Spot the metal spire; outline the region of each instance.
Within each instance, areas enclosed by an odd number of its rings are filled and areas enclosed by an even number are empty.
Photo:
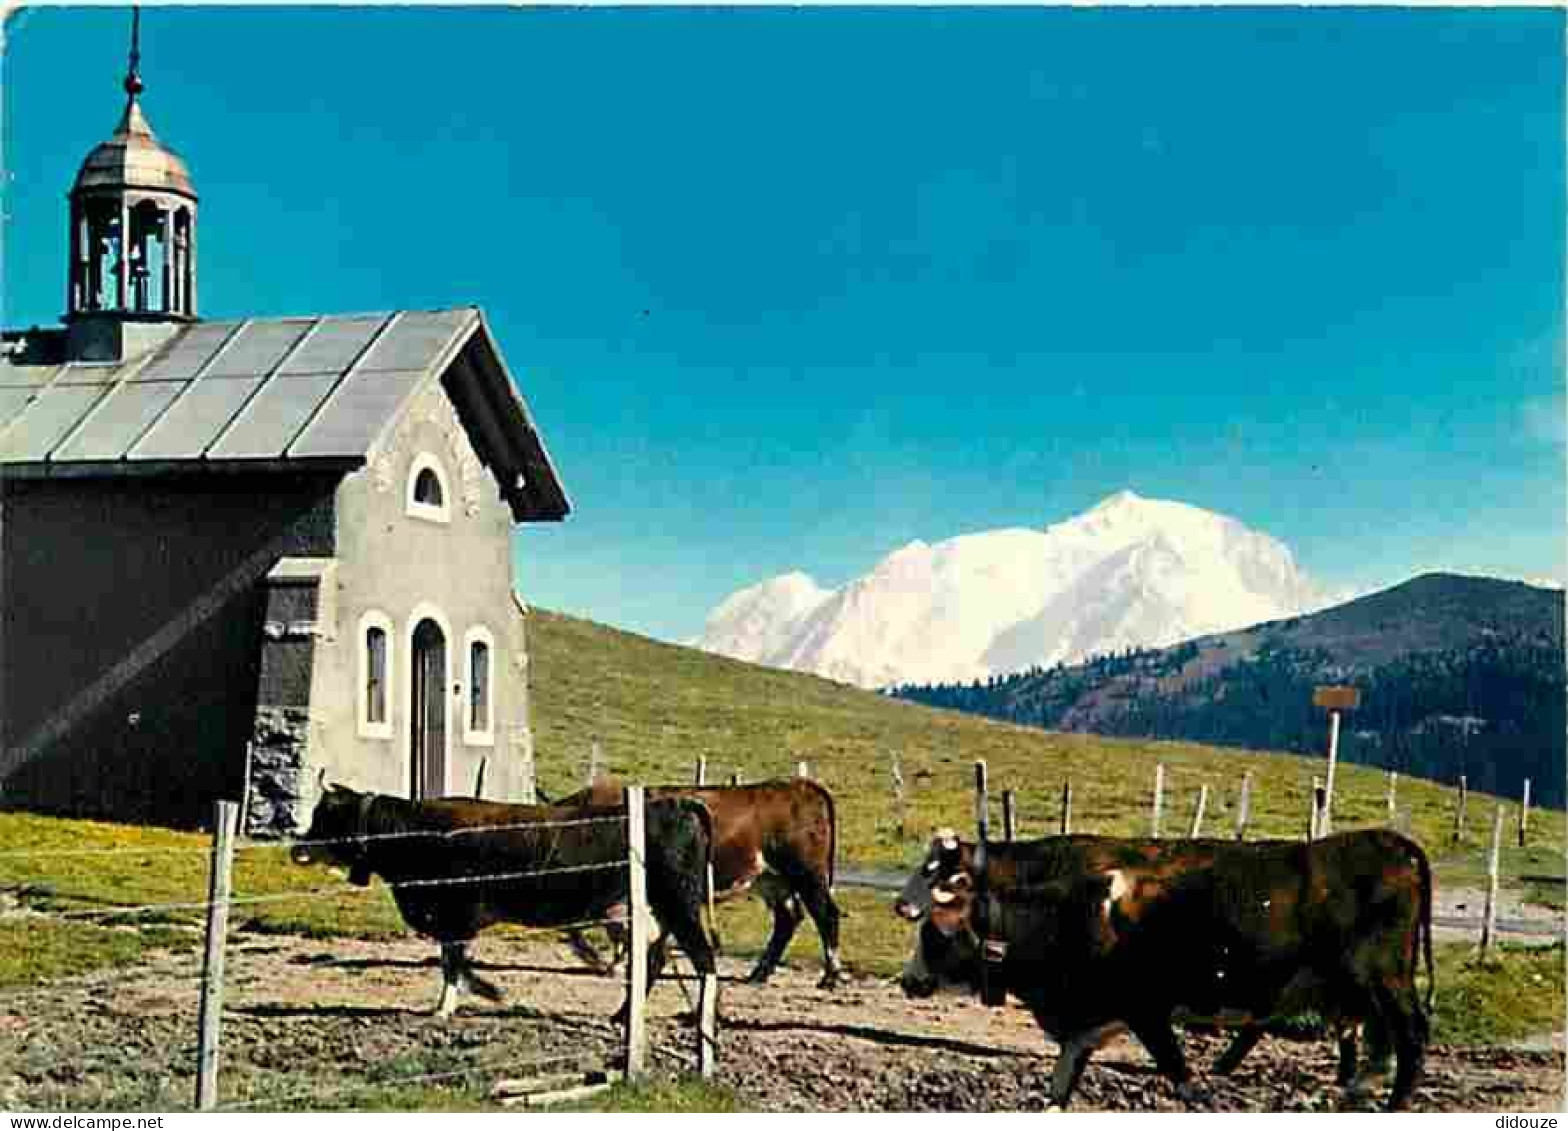
[[[130,98],[134,99],[145,89],[139,72],[140,60],[140,13],[139,6],[133,6],[133,15],[128,70],[124,83],[124,88]]]

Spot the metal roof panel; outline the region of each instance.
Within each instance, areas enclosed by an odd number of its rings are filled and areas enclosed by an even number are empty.
[[[37,389],[47,384],[59,373],[63,366],[55,365],[16,365],[0,362],[0,388],[16,388]]]
[[[134,447],[127,457],[136,460],[198,459],[243,407],[263,381],[263,377],[204,379],[193,383]]]
[[[475,321],[473,311],[465,309],[403,312],[367,352],[357,368],[367,370],[424,371],[440,356],[459,332]]]
[[[5,432],[0,433],[0,462],[42,461],[55,446],[81,421],[84,416],[106,393],[107,386],[69,386],[56,384],[42,391]]]
[[[26,388],[0,386],[0,430],[19,414],[36,394],[34,390]]]
[[[50,456],[51,461],[99,461],[120,459],[189,383],[175,381],[154,383],[126,382],[117,387],[79,431]]]
[[[310,335],[278,369],[279,375],[319,374],[341,374],[350,366],[390,316],[385,314],[343,318],[335,317],[324,318]]]
[[[424,369],[367,373],[357,370],[348,377],[319,415],[290,447],[287,454],[297,457],[363,455],[426,375]]]
[[[135,377],[140,381],[155,381],[189,379],[202,369],[243,323],[233,321],[195,323],[165,344],[157,357]]]
[[[203,381],[216,378],[259,377],[272,372],[309,329],[311,320],[248,321],[201,375]]]
[[[338,381],[339,373],[328,373],[273,377],[254,396],[235,420],[231,428],[206,453],[209,458],[272,458],[282,456],[300,430]]]

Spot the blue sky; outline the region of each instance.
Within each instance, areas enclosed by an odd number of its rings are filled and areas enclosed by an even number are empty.
[[[158,134],[187,158],[202,198],[201,297],[205,316],[274,315],[477,303],[484,306],[577,506],[567,523],[519,531],[518,586],[530,601],[671,639],[695,635],[711,606],[735,589],[796,567],[837,586],[907,541],[1061,520],[1123,487],[1228,513],[1287,542],[1310,573],[1334,587],[1386,585],[1428,568],[1564,575],[1564,13],[1550,10],[744,9],[151,9],[144,14],[144,106]],[[128,17],[124,9],[41,9],[10,17],[4,61],[4,323],[55,323],[64,303],[65,192],[82,157],[118,120]]]

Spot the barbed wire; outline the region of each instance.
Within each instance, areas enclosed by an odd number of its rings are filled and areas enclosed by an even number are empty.
[[[80,919],[166,913],[199,910],[220,906],[239,907],[297,900],[343,896],[361,896],[379,889],[349,884],[338,884],[330,887],[250,896],[231,896],[228,900],[178,902],[97,908],[80,908],[54,913],[57,918]],[[623,868],[627,866],[625,859],[578,865],[568,865],[474,876],[442,877],[386,882],[381,887],[392,890],[501,882],[544,876]]]
[[[463,1077],[492,1071],[530,1069],[562,1064],[579,1063],[593,1054],[586,1051],[538,1059],[501,1062],[451,1070],[355,1081],[326,1087],[304,1086],[263,1097],[218,1105],[217,1110],[243,1110],[294,1099],[301,1096],[324,1097],[377,1088],[391,1088]]]
[[[482,834],[604,824],[626,824],[627,817],[618,815],[550,820],[530,820],[497,825],[475,826],[438,830],[413,830],[304,840],[282,839],[275,841],[250,840],[235,844],[235,853],[268,851],[415,838],[448,839]],[[77,848],[15,849],[0,851],[0,859],[138,856],[193,854],[211,855],[212,844],[196,845],[169,845],[86,847]]]
[[[250,842],[241,846],[236,846],[236,850],[269,850],[285,848],[291,849],[412,838],[439,838],[446,839],[488,833],[606,824],[626,824],[626,814],[615,815],[543,821],[533,820],[490,826],[466,826],[454,829],[438,830],[412,830],[384,833],[374,833],[333,838],[263,842]]]

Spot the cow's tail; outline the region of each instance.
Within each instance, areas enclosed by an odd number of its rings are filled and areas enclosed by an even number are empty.
[[[1421,894],[1420,924],[1421,940],[1428,981],[1426,1008],[1429,1017],[1434,1007],[1436,985],[1433,952],[1432,914],[1433,898],[1433,882],[1431,868],[1426,854],[1419,845],[1411,844],[1418,866]],[[1414,973],[1415,955],[1412,955],[1412,980]]]
[[[697,814],[704,833],[705,847],[701,872],[701,906],[706,909],[707,927],[710,943],[716,953],[722,950],[714,906],[715,895],[714,886],[714,842],[712,814],[707,805],[698,798],[684,799]]]

